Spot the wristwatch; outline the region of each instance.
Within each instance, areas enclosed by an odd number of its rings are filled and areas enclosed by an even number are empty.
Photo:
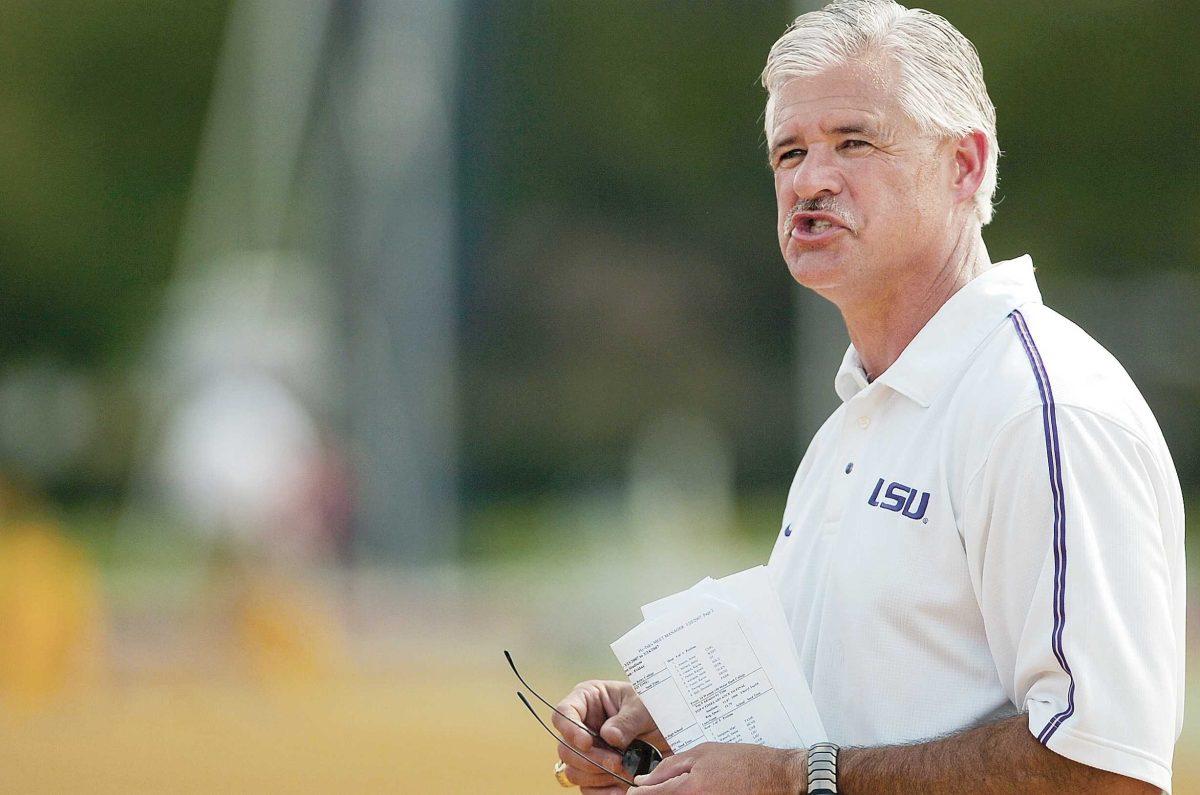
[[[837,763],[839,747],[831,743],[823,742],[812,745],[807,751],[808,773],[807,795],[838,795],[837,776]]]

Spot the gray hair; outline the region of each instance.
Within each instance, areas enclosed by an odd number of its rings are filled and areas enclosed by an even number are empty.
[[[923,132],[955,139],[978,129],[985,133],[989,145],[983,180],[974,197],[976,216],[985,226],[993,216],[992,196],[996,191],[998,150],[995,109],[988,95],[978,54],[972,43],[943,17],[921,9],[910,9],[890,0],[835,0],[822,9],[799,16],[770,50],[761,81],[768,94],[765,121],[768,139],[773,131],[775,94],[790,78],[815,76],[829,68],[879,53],[891,55],[902,68],[898,100],[902,109]]]

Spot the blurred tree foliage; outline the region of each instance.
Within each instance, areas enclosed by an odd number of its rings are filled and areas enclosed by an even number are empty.
[[[773,240],[773,187],[764,160],[760,72],[767,50],[794,15],[792,3],[573,3],[523,0],[498,4],[474,2],[468,15],[462,141],[466,239],[464,367],[470,485],[484,492],[610,479],[618,475],[639,427],[656,413],[702,413],[719,423],[734,447],[740,484],[786,484],[801,444],[793,427],[792,287]],[[1001,204],[986,237],[997,260],[1029,252],[1044,271],[1110,274],[1193,268],[1200,258],[1197,132],[1190,118],[1200,81],[1199,15],[1191,2],[1009,0],[1005,3],[929,2],[977,44],[999,119]]]
[[[128,362],[155,310],[170,272],[223,27],[227,0],[89,2],[5,0],[0,11],[0,175],[0,253],[5,285],[0,294],[0,365],[22,357],[50,356],[75,365],[94,367]]]
[[[618,478],[639,429],[661,412],[699,413],[714,419],[737,448],[741,473],[751,479],[789,469],[791,295],[786,271],[773,248],[773,196],[763,148],[762,97],[756,81],[763,56],[788,17],[787,4],[707,3],[575,4],[549,1],[473,5],[463,110],[467,258],[464,364],[470,485],[485,492],[533,483],[552,486]]]
[[[1001,148],[999,206],[995,223],[984,231],[995,257],[1031,252],[1042,267],[1108,275],[1197,267],[1200,257],[1197,218],[1200,213],[1200,137],[1194,121],[1194,105],[1200,85],[1200,12],[1194,0],[1071,0],[1051,3],[1022,0],[1000,4],[959,1],[928,4],[956,24],[977,45],[997,115]]]
[[[793,294],[772,234],[773,196],[764,154],[759,71],[768,48],[794,14],[791,2],[564,2],[560,0],[464,0],[462,91],[458,141],[463,229],[462,313],[463,434],[469,489],[478,494],[572,485],[620,476],[631,446],[647,421],[666,412],[701,414],[715,422],[732,445],[741,485],[787,483],[801,442],[794,428]],[[5,187],[0,193],[0,368],[22,358],[48,356],[85,369],[119,371],[130,363],[156,313],[171,267],[229,0],[83,2],[8,0],[0,10],[0,167]],[[1197,129],[1190,118],[1200,79],[1200,17],[1192,0],[1010,0],[1004,3],[948,0],[927,5],[948,17],[978,45],[999,117],[1002,204],[986,238],[997,259],[1030,251],[1043,269],[1096,275],[1194,268],[1200,257]]]

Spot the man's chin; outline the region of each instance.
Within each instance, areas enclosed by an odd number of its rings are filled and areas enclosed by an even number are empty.
[[[786,261],[789,272],[793,279],[802,286],[820,293],[836,289],[842,282],[844,275],[844,265],[840,258],[825,256],[823,252],[819,254],[806,252],[796,257],[796,252],[790,252]]]

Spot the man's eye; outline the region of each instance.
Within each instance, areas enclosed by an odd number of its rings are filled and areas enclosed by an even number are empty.
[[[801,158],[806,154],[806,150],[802,149],[793,149],[785,152],[781,155],[779,159],[781,163],[791,159]]]
[[[868,142],[857,139],[852,139],[844,141],[841,145],[841,148],[846,149],[857,149],[872,146]]]

